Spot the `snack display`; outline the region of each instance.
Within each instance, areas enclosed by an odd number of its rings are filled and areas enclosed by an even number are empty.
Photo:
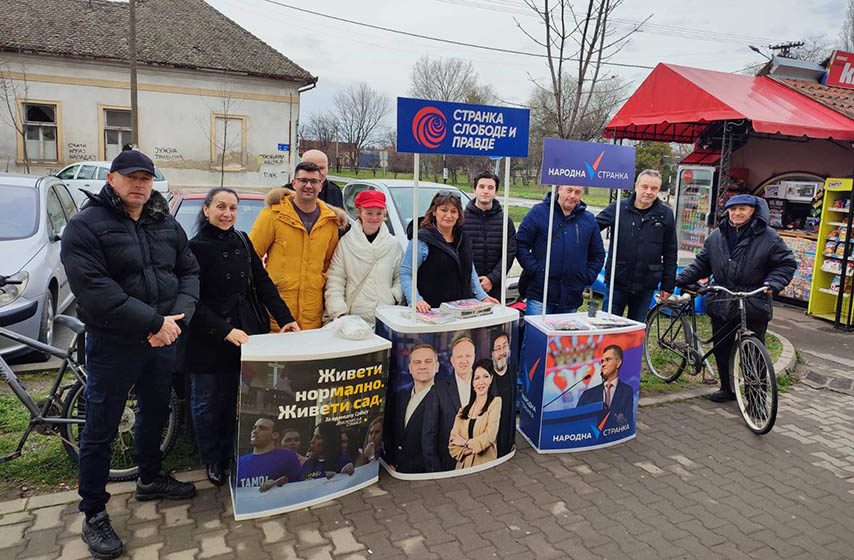
[[[787,235],[780,236],[786,244],[792,251],[798,264],[792,280],[780,294],[782,296],[800,300],[807,301],[809,297],[813,274],[813,264],[816,256],[817,240],[804,237],[795,237]]]

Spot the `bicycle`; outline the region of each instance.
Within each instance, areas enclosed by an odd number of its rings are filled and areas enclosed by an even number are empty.
[[[697,375],[722,339],[735,335],[735,340],[729,362],[736,399],[742,416],[749,429],[759,435],[768,433],[775,423],[778,404],[776,377],[771,359],[763,343],[747,326],[745,299],[767,290],[763,287],[749,292],[733,292],[721,286],[709,286],[688,292],[687,296],[673,296],[669,299],[658,303],[647,313],[644,354],[648,369],[657,377],[668,383],[675,381],[689,365]],[[724,292],[737,299],[741,321],[726,332],[704,339],[697,334],[694,300],[697,295],[702,295],[710,291]],[[701,346],[711,343],[713,347],[703,354]]]
[[[79,443],[86,416],[85,388],[87,377],[85,367],[79,357],[85,355],[83,347],[84,324],[75,317],[60,314],[54,318],[54,322],[67,327],[74,333],[68,348],[64,350],[42,343],[0,326],[0,335],[35,351],[42,352],[58,358],[62,361],[48,395],[38,403],[29,392],[0,354],[0,371],[12,391],[30,413],[30,421],[19,442],[15,451],[0,458],[0,464],[20,457],[23,453],[26,442],[33,431],[43,435],[60,437],[66,452],[74,464],[79,464]],[[134,435],[133,430],[137,397],[131,388],[117,433],[112,445],[109,480],[114,481],[130,480],[136,478],[138,471],[132,456]],[[170,415],[161,438],[160,448],[164,457],[173,448],[177,437],[178,401],[174,390],[170,399]],[[0,289],[9,284],[21,284],[0,276]],[[63,380],[69,370],[73,375],[73,382],[63,385]]]

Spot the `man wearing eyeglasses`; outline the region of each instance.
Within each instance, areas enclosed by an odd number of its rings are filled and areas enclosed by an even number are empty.
[[[315,163],[303,162],[296,166],[294,179],[292,180],[293,194],[287,189],[272,189],[266,198],[266,206],[259,214],[250,233],[250,238],[258,255],[267,257],[267,272],[302,329],[320,328],[322,321],[325,275],[338,242],[339,219],[334,211],[325,203],[317,199],[323,184],[321,171]],[[279,329],[271,317],[271,329],[277,333]]]

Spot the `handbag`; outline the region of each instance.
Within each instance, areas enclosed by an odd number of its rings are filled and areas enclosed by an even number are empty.
[[[260,334],[267,334],[270,330],[270,318],[265,306],[259,300],[256,292],[252,270],[252,253],[254,250],[248,242],[243,233],[238,231],[238,236],[242,242],[247,253],[249,261],[248,288],[247,292],[248,308],[248,313],[241,313],[244,330],[247,334],[253,335]]]

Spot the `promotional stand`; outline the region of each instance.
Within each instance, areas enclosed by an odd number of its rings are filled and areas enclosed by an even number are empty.
[[[525,362],[529,368],[523,377],[519,431],[538,453],[548,453],[585,450],[608,446],[634,438],[635,432],[645,324],[600,313],[597,319],[588,318],[586,313],[526,317],[526,348]],[[606,406],[605,391],[606,376],[613,383]],[[606,351],[615,361],[602,361]]]
[[[234,514],[237,520],[273,515],[321,503],[360,489],[378,481],[378,459],[382,451],[382,421],[391,343],[373,334],[366,340],[351,340],[338,337],[333,329],[325,328],[301,332],[252,336],[242,350],[242,366],[238,413],[238,426],[234,444],[235,460],[230,482]]]
[[[614,286],[614,273],[610,277],[609,310],[587,319],[586,314],[547,314],[551,251],[557,185],[618,188],[611,258],[613,272],[617,261],[621,207],[620,190],[633,188],[635,158],[634,148],[551,138],[544,138],[542,183],[553,185],[546,250],[542,316],[526,316],[526,335],[519,430],[538,452],[562,452],[606,446],[631,438],[635,433],[635,419],[645,324],[610,315]]]
[[[377,310],[377,334],[391,341],[391,361],[389,369],[383,465],[393,477],[404,479],[426,479],[450,477],[479,471],[504,462],[515,454],[515,399],[518,357],[512,351],[518,336],[518,310],[496,306],[490,314],[441,324],[427,324],[412,319],[409,307],[385,306]],[[471,370],[473,378],[479,375],[477,365],[481,360],[488,360],[495,374],[490,382],[499,422],[489,427],[493,432],[483,436],[487,445],[479,446],[472,461],[457,461],[449,454],[449,435],[461,405],[456,377],[459,372]],[[426,395],[414,411],[409,403],[420,393],[412,391],[416,382],[423,384]]]
[[[489,314],[437,324],[420,322],[416,310],[418,278],[418,226],[414,223],[412,241],[412,288],[408,295],[410,307],[383,307],[377,310],[377,333],[391,341],[392,349],[388,394],[389,405],[385,417],[383,466],[395,477],[409,479],[439,478],[471,473],[490,467],[510,458],[515,450],[514,408],[518,358],[511,351],[516,341],[518,311],[504,307],[506,298],[507,246],[510,157],[527,157],[530,112],[524,109],[402,98],[397,99],[397,152],[414,153],[413,209],[418,209],[418,187],[421,153],[434,154],[505,157],[501,306],[494,307]],[[474,419],[466,418],[467,405],[478,384],[487,386],[487,409]]]

